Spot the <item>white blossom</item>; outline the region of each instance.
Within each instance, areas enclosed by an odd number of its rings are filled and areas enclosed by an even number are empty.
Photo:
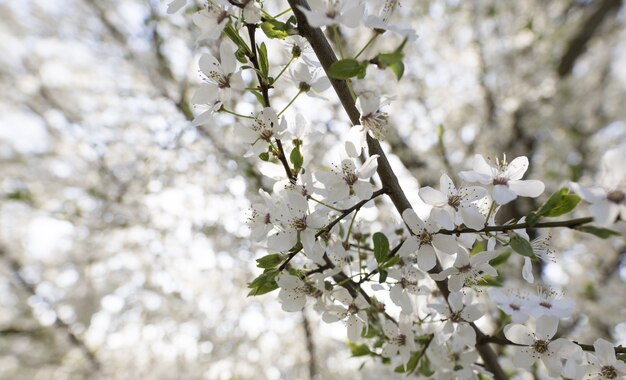
[[[496,277],[498,273],[488,262],[498,256],[498,252],[494,251],[486,251],[475,254],[470,257],[468,253],[465,249],[459,249],[456,259],[452,267],[445,269],[437,274],[431,274],[431,278],[437,281],[443,281],[449,277],[449,285],[450,291],[455,292],[459,291],[464,287],[471,287],[477,284],[481,278],[488,275]]]
[[[471,187],[462,187],[458,190],[448,175],[444,173],[440,178],[440,190],[436,190],[429,186],[421,188],[419,191],[420,196],[425,203],[433,206],[431,213],[431,218],[437,222],[440,226],[446,229],[451,230],[462,224],[474,229],[481,229],[485,224],[485,218],[478,207],[474,202],[482,198],[487,195],[487,191],[482,187],[475,186]]]
[[[330,25],[342,25],[347,27],[354,28],[358,26],[362,23],[364,8],[359,0],[309,0],[308,2],[310,9],[299,7],[304,14],[309,24],[313,27],[318,27]]]
[[[383,331],[388,339],[383,345],[381,355],[388,358],[393,358],[399,355],[401,359],[401,364],[406,364],[409,360],[412,352],[417,350],[414,333],[412,329],[412,322],[401,320],[398,325],[389,320],[385,320],[383,326]]]
[[[332,296],[343,305],[330,305],[324,313],[322,318],[325,322],[330,323],[345,319],[347,318],[347,328],[348,338],[352,341],[359,341],[362,331],[368,322],[368,318],[365,310],[370,306],[361,294],[357,294],[356,297],[352,297],[348,291],[344,288],[339,288],[333,292]]]
[[[370,182],[371,177],[375,174],[378,166],[378,155],[374,155],[370,157],[357,169],[357,165],[353,159],[343,159],[341,167],[327,173],[319,173],[316,177],[324,184],[327,195],[327,200],[331,202],[337,202],[344,201],[351,197],[358,201],[370,199],[373,194],[373,186]]]
[[[436,230],[436,226],[432,223],[424,223],[412,209],[406,209],[402,214],[402,218],[410,230],[412,235],[408,237],[398,251],[399,257],[409,257],[414,254],[417,254],[417,263],[419,268],[425,271],[432,269],[435,266],[437,258],[435,248],[440,251],[449,254],[456,252],[459,248],[455,238],[449,235],[435,234]]]
[[[611,225],[619,218],[626,222],[626,151],[614,149],[606,152],[602,158],[601,167],[601,171],[598,181],[599,186],[585,187],[577,183],[571,183],[570,187],[586,201],[592,204],[589,209],[594,218],[594,222],[603,226]]]
[[[201,29],[201,34],[198,40],[205,40],[203,39],[214,40],[219,38],[230,19],[230,12],[231,7],[226,0],[212,0],[207,2],[206,7],[192,16],[192,20],[195,25]]]
[[[599,338],[593,344],[595,350],[594,354],[588,353],[588,362],[589,364],[584,367],[586,374],[584,378],[596,380],[622,379],[626,378],[626,363],[616,358],[614,345],[609,342]]]
[[[474,155],[473,170],[460,172],[459,175],[462,179],[468,182],[477,182],[487,185],[493,185],[492,197],[500,205],[508,203],[517,198],[516,196],[537,197],[543,193],[545,186],[540,180],[523,180],[521,179],[528,168],[529,163],[527,157],[523,156],[518,157],[509,163],[506,160],[506,155],[501,161],[497,159],[495,166],[488,164],[481,154]]]
[[[539,359],[544,363],[550,376],[557,377],[561,374],[562,368],[561,357],[565,357],[573,354],[579,347],[564,338],[552,339],[556,333],[559,319],[549,316],[543,316],[537,319],[536,326],[536,332],[532,332],[528,327],[520,324],[510,324],[504,327],[504,333],[507,339],[514,343],[521,345],[513,347],[514,354],[512,358],[514,365],[518,368],[523,368],[528,369]]]

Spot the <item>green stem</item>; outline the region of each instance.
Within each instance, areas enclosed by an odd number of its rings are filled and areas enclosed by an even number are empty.
[[[373,42],[377,39],[380,34],[379,33],[375,33],[370,39],[363,47],[355,56],[354,58],[357,59]]]
[[[289,108],[298,97],[303,91],[301,89],[290,101],[277,115],[279,117]]]
[[[285,65],[279,73],[273,80],[270,85],[273,85],[282,75],[293,61],[295,58],[296,57],[292,56],[288,63]]]
[[[491,205],[486,218],[485,221],[485,225],[487,225],[489,224],[489,220],[495,208],[495,201],[492,201]]]
[[[344,54],[343,49],[339,36],[337,25],[333,25],[332,28],[335,39],[335,43],[339,52],[340,58],[343,59],[344,59]]]
[[[231,111],[222,107],[218,112],[222,112],[230,114],[235,116],[238,117],[250,119],[254,119],[256,117],[252,116],[249,116],[240,114],[233,111]]]
[[[347,232],[346,237],[344,242],[344,246],[348,246],[348,244],[352,228],[353,228],[354,223],[357,214],[359,210],[358,208],[353,215],[349,228]]]
[[[291,11],[291,8],[289,8],[285,10],[274,16],[272,17],[276,19],[277,18]]]
[[[335,211],[341,212],[344,210],[336,208],[321,201],[311,196],[308,197],[308,198],[313,201],[331,209]]]

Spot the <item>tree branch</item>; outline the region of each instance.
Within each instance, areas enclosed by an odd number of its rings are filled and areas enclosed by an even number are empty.
[[[296,17],[300,34],[307,39],[327,74],[330,67],[337,59],[334,52],[320,28],[314,28],[310,26],[300,8],[309,9],[308,3],[304,0],[287,0]],[[377,171],[382,183],[399,214],[402,215],[403,211],[412,207],[405,195],[380,143],[367,134],[367,142],[370,155],[379,154]],[[345,111],[348,115],[353,125],[360,125],[360,114],[356,106],[345,81],[336,80],[329,77],[331,83]],[[486,366],[494,375],[496,380],[508,379],[498,362],[497,356],[488,344],[476,346]],[[446,281],[436,283],[444,294],[448,293]],[[442,268],[439,264],[433,270],[440,272]],[[477,330],[477,334],[483,334],[477,327],[473,326]]]
[[[498,226],[487,226],[482,229],[477,230],[468,228],[463,228],[452,230],[440,230],[436,233],[447,235],[457,235],[465,233],[497,232],[505,232],[518,229],[537,228],[546,228],[565,227],[574,229],[579,226],[593,222],[593,217],[584,217],[570,220],[550,222],[542,222],[531,225],[528,223],[521,223]]]

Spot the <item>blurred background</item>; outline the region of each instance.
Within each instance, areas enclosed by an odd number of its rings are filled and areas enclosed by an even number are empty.
[[[201,80],[197,70],[198,53],[216,51],[216,44],[197,41],[199,32],[189,20],[201,4],[190,4],[176,15],[166,15],[166,2],[131,0],[0,0],[0,375],[0,379],[363,379],[390,376],[389,370],[372,361],[350,358],[342,324],[325,325],[312,310],[291,314],[282,311],[274,293],[248,299],[246,286],[258,273],[254,259],[268,252],[250,240],[245,220],[260,187],[271,188],[273,169],[244,159],[232,128],[233,118],[219,117],[207,125],[192,127],[190,121],[199,111],[188,102]],[[600,156],[609,148],[626,148],[626,14],[619,0],[494,1],[404,1],[396,14],[397,22],[411,23],[420,37],[406,48],[405,77],[397,84],[392,72],[369,68],[370,83],[394,98],[389,110],[391,125],[384,147],[397,155],[390,157],[410,192],[420,185],[434,185],[444,170],[455,173],[468,167],[467,159],[477,152],[494,157],[505,151],[510,158],[523,154],[531,159],[531,176],[546,181],[548,194],[571,180],[594,183]],[[536,276],[575,297],[581,315],[569,323],[572,333],[589,342],[599,335],[626,344],[624,295],[626,275],[624,238],[583,240],[583,236],[564,230],[553,238],[559,250],[557,262],[538,267]],[[333,107],[318,99],[301,99],[287,116],[300,109],[314,128],[325,136],[317,143],[332,153],[349,124],[330,91],[326,93]],[[362,46],[370,36],[354,30],[342,31],[350,46]],[[536,207],[539,201],[517,202],[503,216],[519,215]],[[371,52],[393,49],[402,38],[392,35],[378,42]],[[288,48],[273,45],[271,59],[286,63]],[[276,88],[277,103],[285,104],[296,89]],[[278,1],[265,1],[268,10],[286,7]],[[369,0],[368,7],[377,13],[382,5]],[[398,222],[397,216],[382,214],[381,218]],[[520,276],[515,262],[510,272]],[[320,156],[320,167],[329,164]]]

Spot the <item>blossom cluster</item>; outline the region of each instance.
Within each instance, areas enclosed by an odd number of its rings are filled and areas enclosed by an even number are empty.
[[[497,222],[500,209],[520,197],[538,198],[546,192],[543,181],[524,178],[530,164],[527,157],[489,159],[477,153],[465,171],[441,175],[438,189],[428,186],[420,187],[419,196],[426,208],[421,218],[412,206],[397,210],[399,221],[380,230],[380,225],[363,226],[357,214],[368,207],[384,207],[378,198],[393,192],[380,178],[382,154],[370,154],[371,143],[383,139],[389,126],[388,98],[359,79],[367,75],[366,66],[377,62],[381,68],[390,67],[400,79],[404,44],[415,39],[413,30],[390,22],[398,1],[387,1],[379,12],[360,1],[309,0],[310,7],[297,8],[304,20],[291,13],[274,18],[258,1],[210,1],[192,20],[201,29],[200,40],[218,44],[219,56],[208,52],[201,55],[199,65],[203,81],[192,99],[202,111],[193,122],[197,127],[209,123],[218,113],[235,116],[235,128],[244,156],[284,169],[283,178],[275,181],[270,189],[258,189],[258,201],[252,205],[248,221],[253,239],[269,253],[256,261],[264,271],[250,285],[253,296],[279,289],[278,298],[286,312],[297,312],[311,304],[326,323],[345,323],[347,338],[364,346],[369,356],[381,358],[407,373],[416,371],[432,378],[474,379],[493,375],[477,347],[489,342],[506,344],[514,367],[527,370],[540,361],[549,376],[615,378],[626,375],[625,364],[617,359],[611,344],[601,338],[594,343],[595,353],[583,352],[581,346],[563,337],[555,338],[559,321],[575,315],[575,303],[548,290],[530,296],[494,287],[503,285],[498,267],[517,255],[524,263],[520,276],[530,283],[535,282],[532,262],[557,260],[546,233],[532,240],[526,229],[541,230],[541,218],[556,217],[572,211],[581,199],[566,188],[556,191],[540,209],[505,223]],[[286,113],[302,93],[324,100],[331,80],[347,82],[360,116],[359,122],[340,135],[338,154],[333,164],[325,167],[313,162],[315,141],[321,137],[298,112],[289,120]],[[590,212],[602,227],[626,220],[624,153],[610,150],[604,157],[601,187],[587,187],[573,182],[569,187],[590,205]],[[353,57],[344,59],[339,40],[337,48],[343,58],[328,68],[318,61],[308,41],[298,34],[298,23],[306,22],[312,28],[368,28],[374,37]],[[393,52],[377,52],[369,46],[389,30],[404,39]],[[274,70],[265,45],[277,40],[288,60]],[[281,110],[271,105],[270,92],[278,88],[296,93]],[[238,113],[236,107],[248,92],[254,95],[255,111],[249,114]],[[478,325],[481,320],[499,325],[502,336],[493,335],[490,342]],[[258,28],[268,37],[260,44],[254,40]],[[184,6],[185,1],[177,0],[169,5],[172,12]],[[360,54],[370,55],[369,59],[358,61]],[[498,316],[493,304],[504,314]]]

